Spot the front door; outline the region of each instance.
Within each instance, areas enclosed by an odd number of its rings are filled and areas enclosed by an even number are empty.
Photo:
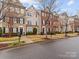
[[[20,35],[24,34],[23,33],[23,28],[20,28]]]

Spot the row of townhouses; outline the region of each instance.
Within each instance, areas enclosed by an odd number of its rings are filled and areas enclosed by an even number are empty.
[[[6,7],[3,11],[5,13],[2,15],[6,16],[0,21],[0,27],[3,31],[1,32],[6,33],[19,33],[21,30],[23,34],[26,34],[28,32],[33,32],[35,28],[37,30],[37,34],[44,33],[42,34],[46,34],[46,32],[64,32],[65,30],[66,17],[67,19],[67,31],[73,31],[71,32],[78,31],[79,31],[79,20],[77,16],[75,16],[65,17],[68,15],[66,13],[58,14],[56,12],[52,13],[54,14],[50,13],[50,17],[48,21],[47,18],[49,13],[46,8],[43,12],[43,9],[42,11],[38,11],[32,6],[26,9],[20,2],[19,0],[3,0],[7,6]]]

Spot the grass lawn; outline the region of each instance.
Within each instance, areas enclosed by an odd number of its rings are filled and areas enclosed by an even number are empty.
[[[11,41],[17,40],[19,38],[17,37],[6,38],[0,37],[0,42]]]
[[[44,37],[45,39],[46,35],[28,35],[27,38],[31,39],[33,41],[42,41]],[[1,37],[0,38],[0,42],[11,41],[17,41],[18,39],[18,37],[5,38]],[[64,34],[55,34],[57,35],[52,35],[52,38],[51,35],[47,35],[48,38],[55,39],[64,38]],[[73,36],[77,36],[77,33],[67,33],[69,34],[67,35],[72,37]],[[26,39],[25,37],[24,39]]]
[[[31,39],[33,41],[43,41],[43,37],[44,38],[47,36],[45,35],[28,35],[27,37]],[[52,35],[47,35],[48,38],[53,39],[58,39],[65,38],[65,34],[57,34],[55,35],[54,35],[50,36]],[[77,36],[78,33],[68,33],[67,35],[71,37],[76,36]]]

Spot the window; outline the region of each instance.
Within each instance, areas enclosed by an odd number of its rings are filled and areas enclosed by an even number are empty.
[[[28,25],[32,25],[30,20],[29,22],[28,20]]]
[[[15,8],[15,12],[17,13],[21,13],[20,12],[19,8]]]
[[[5,32],[8,33],[9,32],[9,28],[5,28]]]
[[[50,33],[50,28],[48,28],[48,32]]]
[[[47,19],[45,22],[45,25],[49,24],[48,23]]]
[[[24,24],[24,18],[20,18],[20,24]]]
[[[17,23],[17,18],[14,18],[13,21],[15,23]]]
[[[43,35],[45,30],[43,27],[42,33],[43,31]]]
[[[5,27],[3,27],[3,33],[5,33]]]
[[[11,28],[11,32],[13,32],[13,28]]]
[[[44,13],[42,13],[42,16],[44,16]]]
[[[23,18],[20,18],[20,24],[23,24]]]
[[[6,17],[4,17],[3,20],[4,23],[6,18]]]
[[[17,33],[17,28],[13,28],[13,32],[16,33]]]
[[[36,27],[37,25],[37,20],[36,22]]]
[[[27,32],[33,32],[33,28],[31,27],[27,27]]]
[[[23,17],[23,24],[25,24],[25,19]]]
[[[50,26],[50,21],[48,23]]]
[[[17,23],[20,23],[20,18],[17,18]]]
[[[27,16],[32,16],[32,14],[31,13],[27,13]]]
[[[18,28],[13,28],[13,33],[18,33]]]
[[[14,12],[14,7],[10,7],[10,12]]]
[[[18,33],[18,28],[16,28],[16,32]]]
[[[24,9],[21,9],[21,14],[24,14]]]

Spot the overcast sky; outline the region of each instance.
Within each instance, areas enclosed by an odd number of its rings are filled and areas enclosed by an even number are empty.
[[[57,0],[60,2],[58,3],[63,3],[62,6],[58,6],[61,8],[61,12],[67,11],[69,15],[73,15],[76,14],[77,11],[79,11],[79,0]],[[19,0],[25,5],[23,6],[29,7],[27,6],[33,5],[38,8],[42,7],[40,6],[41,5],[36,2],[37,1],[32,0]]]

